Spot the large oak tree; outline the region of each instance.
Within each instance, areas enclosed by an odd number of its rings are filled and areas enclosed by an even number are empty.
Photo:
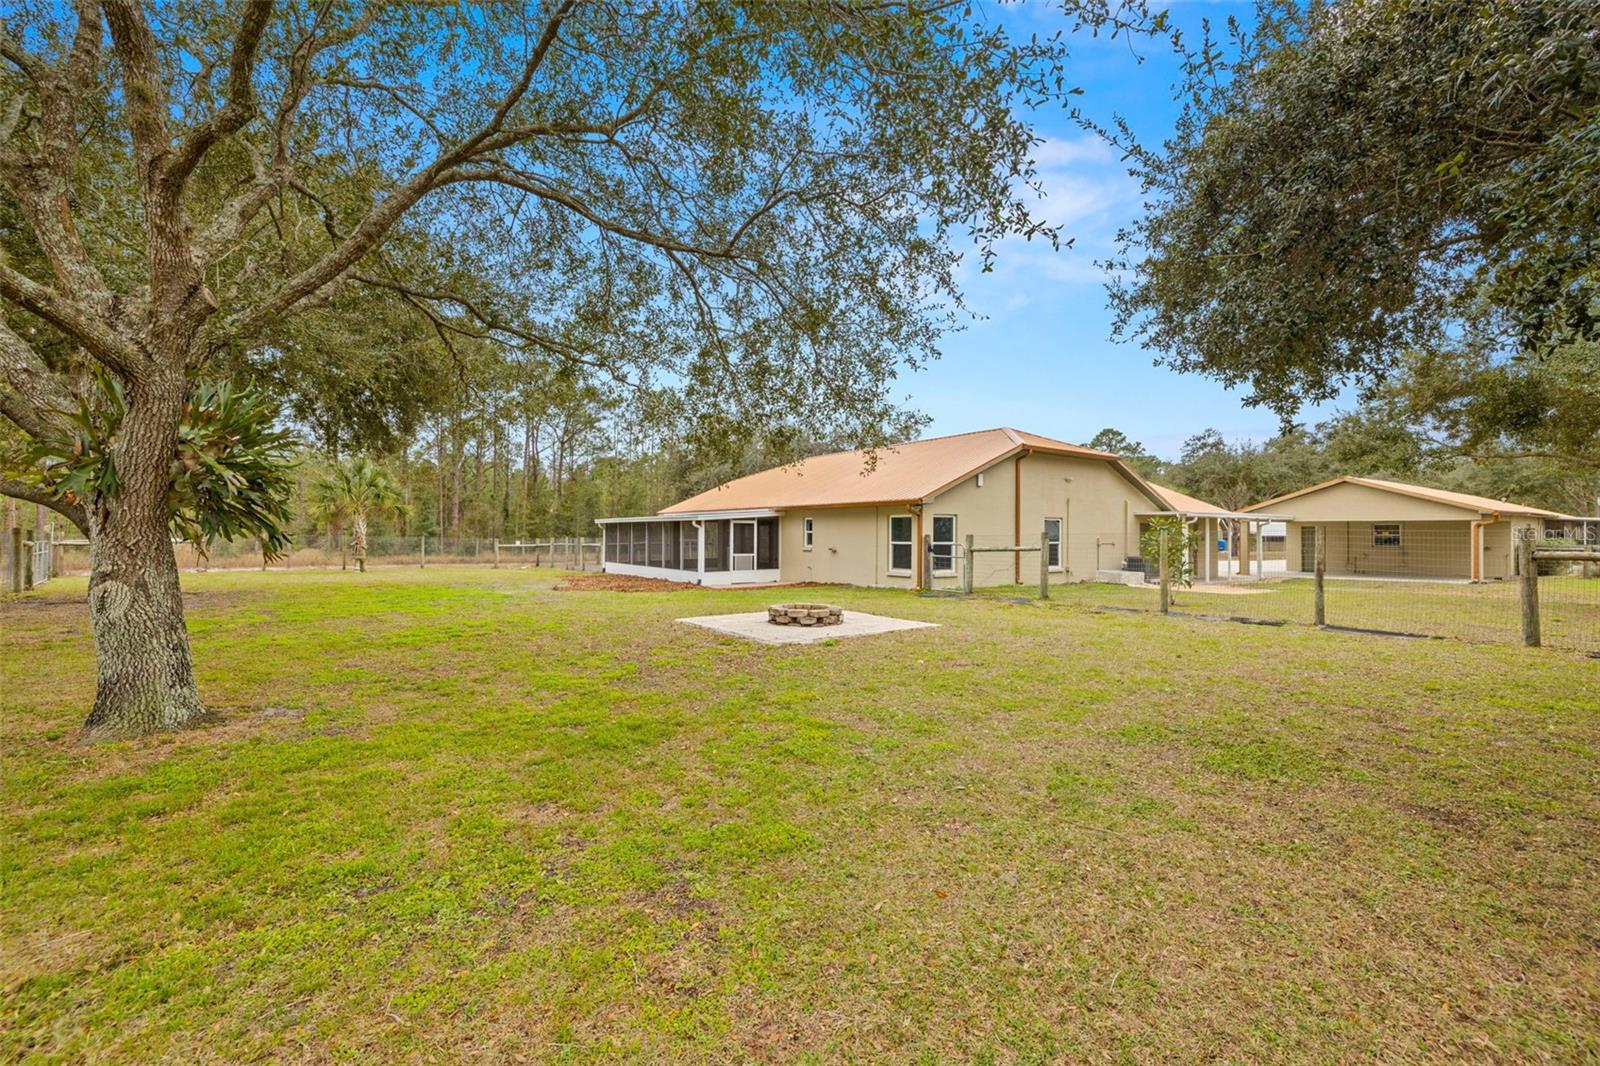
[[[487,343],[604,373],[689,410],[707,441],[803,415],[817,428],[870,443],[898,371],[927,357],[960,304],[954,271],[963,249],[987,258],[1003,237],[1055,237],[1029,215],[1031,107],[1067,101],[1061,39],[1014,41],[979,12],[935,1],[651,4],[604,0],[457,6],[339,0],[48,1],[8,5],[0,35],[0,310],[0,413],[31,437],[52,438],[103,372],[126,403],[109,448],[116,487],[63,496],[48,483],[7,476],[0,491],[53,506],[86,530],[91,542],[90,606],[100,676],[89,731],[110,736],[184,726],[200,715],[169,532],[175,448],[192,390],[219,370],[254,363],[294,375],[295,359],[341,360],[303,316],[360,313],[360,292],[382,293],[423,317],[444,344]],[[1104,26],[1106,11],[1088,4],[1075,17]]]
[[[1397,373],[1420,417],[1438,420],[1470,454],[1557,453],[1596,464],[1592,417],[1600,365],[1600,5],[1580,0],[1458,2],[1454,0],[1263,0],[1256,23],[1196,50],[1181,89],[1186,106],[1171,138],[1158,148],[1142,148],[1121,131],[1145,190],[1147,214],[1127,231],[1113,294],[1118,332],[1158,352],[1170,365],[1248,388],[1250,399],[1291,419],[1303,404],[1329,400],[1352,384],[1378,391]],[[1430,397],[1461,397],[1503,382],[1526,386],[1525,402],[1430,405]]]

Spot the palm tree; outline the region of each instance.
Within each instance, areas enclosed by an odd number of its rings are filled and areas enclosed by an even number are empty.
[[[367,526],[369,515],[388,514],[399,515],[405,508],[399,487],[385,470],[364,455],[336,465],[315,484],[312,491],[313,513],[335,531],[348,519],[351,529],[351,547],[360,571],[364,573],[367,548]]]

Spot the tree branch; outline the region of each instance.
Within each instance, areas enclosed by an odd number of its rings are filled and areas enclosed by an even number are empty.
[[[273,8],[272,0],[247,0],[246,10],[231,50],[228,83],[228,98],[226,104],[190,130],[165,164],[165,183],[168,194],[176,198],[193,169],[216,142],[242,128],[254,115],[256,110],[253,79],[256,56]]]
[[[10,477],[0,475],[0,494],[47,507],[64,516],[82,531],[87,532],[89,524],[86,510],[79,504],[57,498],[44,489]]]
[[[563,0],[545,26],[519,76],[500,101],[492,117],[481,128],[419,170],[368,211],[340,245],[284,283],[277,292],[256,307],[227,319],[211,343],[219,347],[229,339],[249,337],[273,318],[293,308],[304,299],[336,281],[369,252],[376,248],[406,212],[440,184],[442,176],[478,155],[486,141],[502,131],[507,118],[526,93],[556,39],[563,22],[575,8],[577,0]]]
[[[31,436],[37,438],[48,435],[55,412],[70,412],[75,406],[74,398],[61,384],[59,379],[28,344],[4,322],[0,320],[0,379],[14,394],[7,401],[3,414]],[[0,399],[9,395],[0,392]]]
[[[653,233],[605,218],[575,195],[508,168],[475,167],[456,169],[443,176],[440,183],[481,182],[505,185],[566,208],[605,232],[667,251],[717,259],[737,259],[736,243],[758,219],[774,209],[790,195],[786,190],[773,196],[739,226],[734,235],[717,247],[690,244],[662,234]]]
[[[361,284],[394,292],[427,318],[448,346],[444,332],[479,339],[487,339],[497,335],[513,338],[523,345],[548,352],[566,361],[608,374],[617,384],[636,389],[638,384],[608,363],[588,355],[579,346],[511,324],[470,298],[457,293],[423,289],[394,280],[354,271],[349,278]],[[479,324],[477,328],[468,327],[441,314],[429,305],[431,303],[453,303]]]
[[[74,221],[71,189],[78,150],[78,116],[82,99],[92,82],[99,62],[101,30],[99,12],[92,0],[76,0],[78,23],[69,53],[57,68],[28,53],[0,27],[0,52],[22,69],[34,84],[38,97],[38,148],[31,156],[8,152],[0,161],[0,176],[18,202],[64,296],[85,298],[102,316],[110,308],[111,292],[83,246]],[[21,109],[20,95],[11,107]]]
[[[90,354],[119,373],[130,375],[141,360],[140,352],[94,314],[85,314],[82,305],[43,285],[0,263],[0,296],[28,309],[81,343]]]

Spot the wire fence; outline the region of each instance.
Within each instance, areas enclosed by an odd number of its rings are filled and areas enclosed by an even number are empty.
[[[1170,612],[1268,624],[1321,624],[1336,628],[1490,643],[1524,643],[1526,635],[1525,604],[1533,604],[1539,644],[1600,654],[1600,561],[1581,557],[1595,549],[1560,541],[1537,541],[1521,530],[1506,529],[1491,537],[1486,530],[1406,530],[1398,535],[1368,524],[1361,542],[1323,530],[1324,577],[1320,618],[1312,548],[1302,559],[1292,543],[1287,566],[1266,568],[1264,572],[1185,585],[1173,583]],[[1159,585],[1142,581],[1126,592],[1097,589],[1107,605],[1159,610]],[[1533,560],[1533,579],[1524,581],[1523,540]]]
[[[365,561],[367,566],[495,565],[510,567],[536,566],[580,570],[600,567],[600,542],[578,538],[553,538],[537,541],[501,541],[491,538],[445,538],[419,535],[415,536],[374,536],[367,539]],[[290,551],[267,562],[260,543],[254,540],[216,541],[202,547],[190,541],[174,542],[174,550],[180,569],[196,571],[254,569],[335,568],[355,569],[358,563],[347,535],[317,534],[294,538]],[[58,574],[81,574],[89,572],[88,543],[78,541],[56,544]]]

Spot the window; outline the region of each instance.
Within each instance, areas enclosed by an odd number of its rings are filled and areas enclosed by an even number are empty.
[[[932,521],[932,536],[931,540],[932,560],[932,569],[935,574],[950,574],[954,572],[954,547],[956,539],[956,520],[955,516],[935,515]]]
[[[889,518],[889,572],[897,574],[911,574],[913,565],[913,521],[910,515],[896,515]]]
[[[1374,547],[1399,547],[1401,543],[1401,525],[1397,523],[1373,524],[1372,543]]]
[[[1062,560],[1062,518],[1046,518],[1043,523],[1048,539],[1048,556],[1047,567],[1053,571],[1059,571],[1063,569]]]
[[[808,517],[803,520],[803,550],[809,551],[813,548],[814,538],[814,528],[813,519]]]

